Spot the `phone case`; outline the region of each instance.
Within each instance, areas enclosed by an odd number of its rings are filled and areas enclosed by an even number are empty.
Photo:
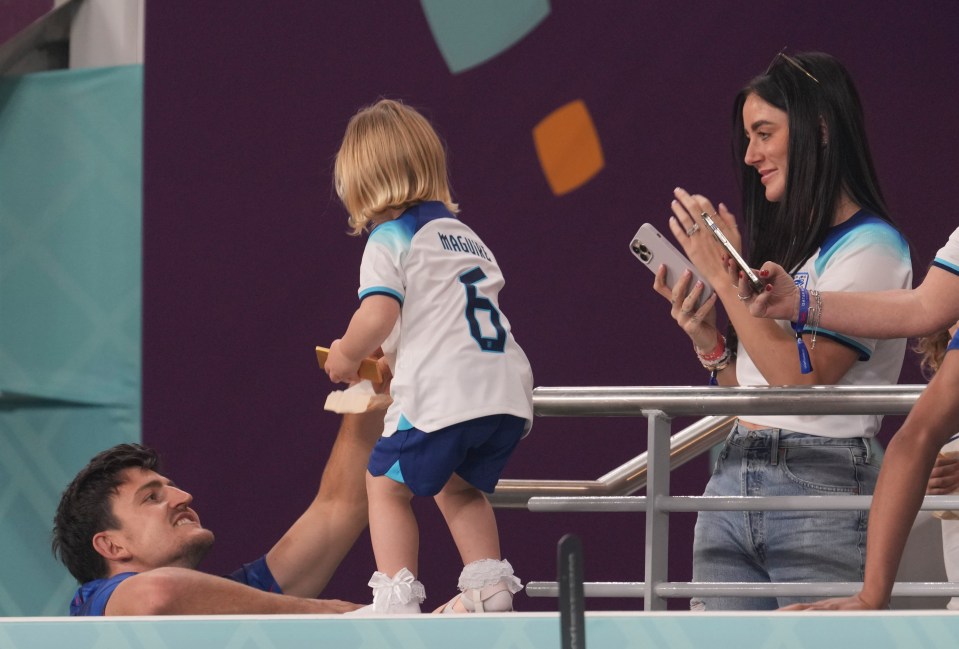
[[[700,299],[697,304],[697,308],[712,295],[713,290],[709,283],[700,275],[692,263],[667,239],[652,225],[645,222],[639,229],[630,242],[630,252],[655,274],[661,264],[665,264],[667,269],[666,278],[667,286],[672,287],[685,269],[689,269],[693,274],[694,280],[701,280],[705,286]],[[695,285],[694,281],[689,286]]]
[[[703,214],[704,221],[714,236],[733,259],[746,277],[753,290],[757,293],[761,293],[764,289],[764,285],[722,232],[714,221],[708,214]]]

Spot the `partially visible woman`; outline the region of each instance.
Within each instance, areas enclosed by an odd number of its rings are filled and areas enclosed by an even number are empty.
[[[928,478],[925,491],[927,495],[948,495],[959,492],[959,426],[955,433],[937,455],[932,471]],[[913,350],[921,355],[920,364],[923,375],[929,380],[937,373],[943,362],[951,340],[959,328],[959,323],[954,323],[950,328],[919,338]],[[932,512],[932,517],[940,519],[943,551],[943,563],[948,581],[959,581],[959,511],[946,510]],[[959,610],[959,597],[952,597],[946,607],[951,610]],[[919,525],[921,519],[917,518],[913,530]]]
[[[821,52],[790,56],[780,52],[766,71],[738,94],[734,108],[734,143],[741,165],[742,199],[750,259],[775,260],[808,290],[871,291],[911,288],[912,274],[908,246],[888,214],[870,156],[858,94],[846,69],[834,58]],[[751,296],[728,278],[728,257],[708,231],[704,218],[710,215],[737,249],[742,241],[733,214],[720,202],[718,212],[707,198],[676,188],[669,227],[703,277],[712,285],[717,296],[694,308],[703,286],[691,286],[688,274],[668,288],[662,268],[653,286],[672,303],[671,315],[691,338],[698,357],[720,385],[896,384],[905,352],[905,341],[881,341],[818,330],[815,304],[804,306],[813,319],[791,327],[789,322],[752,318],[745,301]],[[752,496],[872,494],[879,470],[879,459],[870,449],[882,417],[867,415],[747,416],[740,418],[725,443],[705,493],[710,496],[748,495]],[[867,511],[803,512],[702,512],[697,520],[694,545],[693,580],[703,582],[763,582],[862,581],[864,570]],[[704,597],[691,600],[693,610],[768,609],[809,600],[801,597]],[[716,327],[716,301],[721,302],[730,323],[729,340]]]
[[[853,596],[794,605],[792,609],[847,610],[874,609],[888,606],[893,584],[911,526],[921,503],[924,489],[929,494],[953,493],[958,485],[944,478],[946,468],[941,452],[959,451],[959,402],[953,397],[959,390],[959,355],[943,353],[932,381],[916,402],[905,422],[889,443],[873,500],[869,536],[869,551],[863,588]],[[957,228],[938,252],[921,284],[916,289],[858,293],[842,292],[820,294],[820,300],[829,307],[822,314],[821,325],[834,330],[879,337],[901,337],[928,334],[934,339],[941,336],[934,333],[959,319],[959,232]],[[767,283],[764,291],[749,301],[751,314],[759,317],[796,319],[801,292],[784,269],[768,260],[759,272]],[[943,539],[947,576],[952,581],[959,579],[959,520],[943,521]],[[955,333],[946,353],[959,347]],[[955,609],[959,604],[954,597],[948,606]],[[927,356],[935,350],[926,348]]]
[[[821,292],[818,297],[822,309],[819,325],[824,328],[856,335],[882,338],[926,336],[947,328],[959,319],[959,228],[957,228],[936,255],[921,284],[914,289],[876,292]],[[801,291],[787,271],[773,261],[766,261],[758,272],[765,285],[764,290],[757,295],[748,297],[749,310],[755,317],[796,320],[799,313]],[[740,280],[741,289],[748,288],[744,280]]]
[[[954,334],[930,383],[918,399],[903,424],[890,441],[872,502],[868,558],[862,588],[852,596],[791,605],[787,608],[793,610],[868,610],[888,607],[896,574],[911,527],[923,498],[923,491],[936,494],[952,491],[949,480],[943,481],[943,462],[938,459],[938,453],[959,428],[959,401],[955,397],[959,388],[959,334]],[[953,581],[959,578],[959,566],[956,561],[959,551],[959,533],[944,524],[958,521],[943,521],[947,577]],[[949,608],[956,608],[956,597],[949,602]]]

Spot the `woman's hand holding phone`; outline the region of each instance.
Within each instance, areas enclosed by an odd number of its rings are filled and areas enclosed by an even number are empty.
[[[700,276],[693,265],[651,224],[644,222],[631,240],[629,247],[633,255],[655,274],[654,289],[671,303],[671,314],[697,346],[704,345],[706,349],[712,349],[716,340],[716,317],[715,308],[716,296],[708,282]]]
[[[630,249],[634,256],[646,266],[653,274],[663,274],[661,280],[665,288],[670,292],[678,277],[686,270],[691,271],[695,279],[703,282],[703,289],[698,294],[697,308],[713,294],[712,287],[697,273],[695,268],[689,260],[663,235],[650,223],[643,223],[630,242]],[[689,289],[696,285],[696,281],[688,283]]]
[[[717,297],[714,292],[699,305],[700,299],[706,287],[702,280],[695,279],[693,272],[689,269],[683,270],[672,286],[667,285],[667,269],[664,264],[657,271],[654,282],[654,289],[671,303],[671,315],[691,339],[695,347],[704,350],[711,350],[716,342],[716,312],[715,305]]]
[[[731,277],[731,283],[738,284],[740,271],[747,281],[748,290],[740,289],[739,295],[749,296],[764,289],[763,283],[740,255],[741,239],[735,217],[722,202],[718,210],[714,209],[710,201],[701,195],[691,195],[680,187],[674,190],[675,198],[671,205],[674,215],[670,220],[670,228],[694,264],[715,284]],[[735,265],[735,270],[731,272],[726,263],[727,258]]]

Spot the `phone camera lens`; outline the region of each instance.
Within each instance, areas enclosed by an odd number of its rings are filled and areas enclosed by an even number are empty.
[[[632,248],[634,252],[641,261],[648,264],[653,259],[653,253],[646,245],[635,239],[632,244]]]

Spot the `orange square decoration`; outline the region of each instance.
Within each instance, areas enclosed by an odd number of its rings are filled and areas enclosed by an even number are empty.
[[[585,103],[581,100],[576,100],[557,109],[541,120],[533,129],[533,137],[536,150],[543,172],[552,191],[557,196],[565,194],[583,185],[598,173],[605,166],[601,145],[594,125]]]

